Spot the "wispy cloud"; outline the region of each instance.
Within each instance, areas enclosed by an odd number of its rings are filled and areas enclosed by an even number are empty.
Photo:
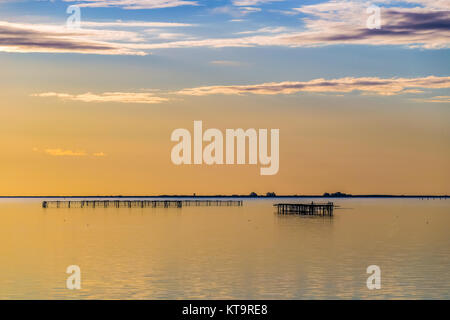
[[[57,92],[47,92],[43,93],[34,94],[31,96],[42,97],[56,97],[64,100],[68,100],[86,102],[101,102],[120,103],[143,104],[156,104],[165,102],[169,100],[168,98],[159,97],[154,95],[153,93],[141,92],[107,92],[99,94],[91,93],[90,92],[81,94],[55,93]]]
[[[43,149],[42,152],[39,148],[35,147],[31,149],[33,152],[42,153],[52,156],[59,157],[86,157],[91,155],[93,157],[106,157],[106,153],[102,152],[95,152],[90,154],[87,152],[83,150],[78,150],[76,151],[68,149],[62,148],[51,148]]]
[[[67,150],[58,148],[56,149],[46,149],[45,152],[46,153],[52,156],[60,156],[79,157],[83,157],[89,155],[84,151],[77,151]]]
[[[207,86],[184,89],[176,93],[183,95],[200,96],[219,94],[231,95],[254,94],[265,95],[288,94],[294,94],[300,92],[331,93],[348,93],[358,91],[367,94],[371,94],[387,96],[400,94],[421,92],[421,89],[435,89],[450,88],[450,77],[442,77],[431,76],[419,78],[387,78],[367,77],[357,78],[349,77],[329,80],[323,79],[318,79],[302,82],[277,82],[249,85]]]
[[[104,157],[107,155],[103,152],[97,152],[92,154],[94,155],[92,156],[97,157]]]
[[[213,14],[224,14],[229,15],[235,18],[239,18],[247,15],[251,13],[260,12],[261,10],[260,8],[248,6],[249,7],[223,6],[221,7],[216,7],[209,11]],[[238,20],[240,19],[236,19],[234,20]]]
[[[156,35],[159,39],[173,39],[184,38],[189,37],[185,34],[181,33],[163,32],[157,32]],[[152,31],[148,32],[151,33],[152,33]]]
[[[281,2],[285,0],[233,0],[232,3],[236,6],[255,6],[264,4],[268,3],[277,2]]]
[[[69,2],[77,2],[77,5],[81,7],[119,7],[123,9],[132,10],[152,9],[169,8],[181,6],[194,6],[198,5],[198,1],[176,0],[63,0]]]
[[[81,24],[82,27],[112,27],[131,28],[142,27],[149,28],[147,27],[154,28],[164,28],[185,27],[189,27],[194,25],[192,24],[183,23],[167,22],[156,22],[134,21],[82,21]]]
[[[287,31],[287,28],[283,27],[264,27],[256,30],[246,31],[237,32],[236,34],[273,34],[282,33]]]
[[[412,100],[417,102],[436,103],[446,103],[450,105],[450,96],[435,96],[433,97],[428,98],[412,99]]]
[[[210,64],[214,65],[223,66],[241,66],[242,64],[242,63],[238,61],[224,60],[215,60],[210,62]]]

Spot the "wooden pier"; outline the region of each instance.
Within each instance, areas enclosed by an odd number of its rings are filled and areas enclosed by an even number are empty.
[[[323,203],[316,203],[312,202],[307,204],[299,203],[284,203],[274,204],[277,208],[278,214],[294,214],[316,216],[333,216],[334,206],[333,202]]]
[[[42,208],[110,208],[108,207],[123,208],[181,208],[184,206],[243,206],[243,200],[56,200],[52,201],[42,201]]]

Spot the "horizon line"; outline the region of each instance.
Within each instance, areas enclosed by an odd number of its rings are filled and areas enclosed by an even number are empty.
[[[312,198],[316,197],[325,198],[371,198],[377,197],[406,198],[404,197],[413,198],[449,198],[450,195],[438,195],[420,194],[416,195],[406,194],[343,194],[315,195],[288,194],[282,195],[257,195],[259,194],[252,195],[248,194],[242,195],[238,194],[228,195],[224,194],[208,195],[184,194],[176,195],[178,194],[168,195],[167,194],[161,195],[0,195],[0,198],[172,198],[176,197],[195,198],[203,198],[207,197],[222,198],[236,197],[243,198],[284,198],[291,197]]]

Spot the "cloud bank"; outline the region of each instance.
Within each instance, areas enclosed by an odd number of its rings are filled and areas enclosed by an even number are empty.
[[[173,92],[166,92],[166,94],[172,94],[188,96],[229,95],[245,95],[249,94],[260,95],[290,95],[304,92],[311,93],[320,93],[343,94],[358,92],[364,95],[391,96],[403,94],[418,94],[423,93],[427,90],[447,89],[450,88],[450,77],[426,76],[428,77],[408,78],[348,77],[333,79],[324,79],[320,78],[307,81],[293,81],[275,82],[247,85],[226,85],[206,86],[187,88]],[[169,98],[160,97],[148,92],[107,92],[99,94],[90,93],[76,94],[49,92],[34,94],[31,96],[48,98],[55,97],[64,100],[78,101],[88,103],[101,103],[99,102],[138,104],[157,104],[169,101]],[[416,98],[411,100],[419,102],[449,103],[449,96],[437,96],[429,98]]]
[[[292,14],[301,14],[304,26],[288,32],[274,32],[277,33],[258,36],[247,36],[223,38],[213,38],[190,41],[181,41],[153,44],[148,44],[147,49],[204,47],[241,47],[264,46],[309,47],[349,44],[358,45],[398,45],[413,48],[438,49],[450,47],[450,1],[409,0],[405,1],[385,0],[371,2],[365,1],[355,1],[335,0],[312,5],[305,5],[291,10]],[[366,22],[370,16],[365,10],[373,4],[381,5],[381,29],[369,29]],[[405,2],[417,6],[407,8],[403,6]],[[255,33],[252,31],[241,31],[240,35]]]
[[[323,79],[317,79],[301,82],[276,82],[251,85],[207,86],[184,89],[177,92],[179,95],[202,96],[217,94],[234,95],[253,94],[262,95],[293,94],[303,92],[328,93],[348,93],[357,91],[368,94],[387,96],[409,93],[421,93],[425,89],[435,89],[450,88],[450,77],[443,77],[429,76],[420,78],[388,78],[366,77],[357,78],[349,77],[329,80]]]
[[[130,41],[139,42],[144,40],[137,34],[132,32],[117,30],[81,29],[69,29],[64,26],[58,25],[11,23],[0,20],[0,52],[21,52],[72,53],[100,54],[109,55],[146,55],[147,53],[133,48],[133,43],[124,43],[118,41]]]
[[[0,21],[0,52],[20,52],[81,53],[111,55],[147,55],[153,50],[163,49],[204,47],[206,48],[278,46],[283,47],[315,47],[335,45],[402,46],[410,48],[437,49],[450,48],[450,0],[376,0],[372,1],[340,0],[332,0],[298,7],[286,11],[299,17],[298,26],[282,27],[269,24],[256,30],[243,29],[225,36],[214,37],[193,33],[189,34],[169,32],[166,28],[187,28],[194,24],[172,22],[118,21],[110,22],[82,21],[82,29],[68,29],[63,25],[53,25],[22,23],[15,23]],[[86,0],[75,3],[91,7],[120,7],[126,9],[145,9],[175,7],[185,5],[198,5],[197,1],[167,0]],[[228,6],[213,8],[209,13],[223,13],[241,16],[249,13],[263,11],[258,5],[276,1],[262,0],[235,0]],[[368,29],[367,22],[369,15],[365,10],[373,4],[379,5],[381,9],[381,29]],[[70,3],[75,0],[65,0]]]

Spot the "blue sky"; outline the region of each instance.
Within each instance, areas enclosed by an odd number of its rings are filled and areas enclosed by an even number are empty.
[[[189,86],[246,85],[270,82],[299,82],[320,79],[337,79],[349,77],[386,79],[395,77],[417,79],[430,76],[447,77],[449,73],[450,6],[447,1],[413,0],[398,1],[382,0],[372,2],[337,0],[321,1],[255,0],[199,1],[169,0],[112,0],[56,1],[0,1],[0,51],[11,53],[26,53],[32,56],[18,59],[39,59],[38,55],[53,54],[55,61],[70,61],[75,64],[73,54],[77,61],[103,61],[118,65],[117,69],[127,66],[146,66],[161,75],[158,82],[146,84],[161,90],[174,90]],[[447,84],[420,84],[401,91],[406,94],[432,89],[438,96],[447,96]],[[68,29],[66,8],[71,5],[79,5],[81,12],[81,29]],[[373,4],[380,7],[380,30],[367,29],[366,22],[370,15],[365,10]],[[365,90],[372,94],[393,95],[393,91]],[[338,89],[338,94],[361,90],[357,84],[353,89]],[[127,90],[138,84],[131,80]],[[14,60],[15,56],[7,55],[8,59]]]

